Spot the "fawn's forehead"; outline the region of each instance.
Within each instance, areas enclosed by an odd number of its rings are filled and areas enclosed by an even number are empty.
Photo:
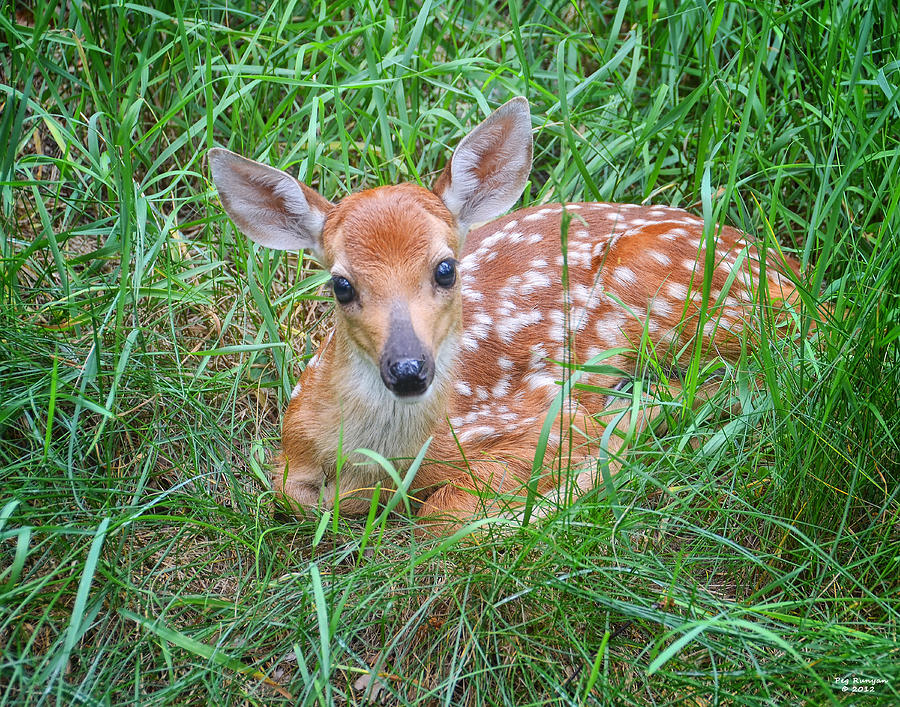
[[[348,196],[338,204],[326,222],[324,242],[328,261],[338,267],[342,266],[360,274],[373,271],[397,272],[405,268],[417,270],[427,266],[435,257],[444,257],[458,254],[459,238],[450,213],[439,198],[427,189],[410,183],[376,188]]]

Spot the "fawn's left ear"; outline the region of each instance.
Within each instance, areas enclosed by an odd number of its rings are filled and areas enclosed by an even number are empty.
[[[225,210],[242,232],[261,245],[280,250],[307,250],[320,264],[325,265],[321,238],[326,216],[332,205],[323,197],[285,172],[242,157],[226,149],[212,148],[207,152],[214,182]]]
[[[456,219],[460,234],[463,237],[473,224],[491,220],[503,214],[513,206],[524,190],[532,165],[532,142],[530,109],[525,97],[518,97],[509,101],[496,110],[460,142],[433,189]]]

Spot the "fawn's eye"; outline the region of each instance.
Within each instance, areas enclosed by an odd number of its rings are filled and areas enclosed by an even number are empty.
[[[335,297],[340,304],[349,304],[356,296],[355,290],[349,280],[341,276],[334,276],[332,279],[332,286]]]
[[[436,266],[434,273],[434,279],[437,285],[443,288],[450,288],[455,284],[456,278],[456,262],[452,259],[445,259]]]

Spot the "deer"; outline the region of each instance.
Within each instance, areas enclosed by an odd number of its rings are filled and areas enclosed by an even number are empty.
[[[666,206],[584,202],[535,205],[505,214],[522,196],[532,168],[532,121],[528,100],[518,96],[499,107],[460,141],[431,189],[408,182],[367,189],[332,202],[285,172],[216,147],[207,152],[212,178],[225,211],[240,231],[265,248],[305,251],[331,275],[335,323],[301,373],[283,418],[281,450],[271,467],[272,488],[302,517],[308,509],[335,510],[350,516],[368,513],[375,493],[393,488],[391,476],[362,449],[374,451],[405,472],[428,443],[427,455],[416,468],[408,493],[419,502],[417,524],[439,535],[521,504],[529,486],[549,496],[566,487],[581,495],[598,485],[601,455],[610,474],[619,470],[624,436],[609,426],[648,425],[660,410],[650,404],[636,421],[614,409],[617,395],[635,375],[639,341],[676,369],[698,351],[700,360],[737,361],[755,306],[790,307],[798,302],[799,262],[775,249],[764,249],[735,227],[715,226],[714,239],[704,238],[704,221],[685,210]],[[549,409],[563,393],[565,398],[547,442],[547,458],[567,458],[534,476],[535,453]],[[581,386],[564,386],[580,363]],[[713,268],[706,293],[702,287],[707,267]]]

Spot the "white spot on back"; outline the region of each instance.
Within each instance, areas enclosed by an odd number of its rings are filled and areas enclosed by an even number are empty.
[[[465,427],[458,434],[458,439],[462,442],[466,442],[478,438],[487,438],[497,436],[497,431],[493,427],[485,425],[479,425],[481,426]]]
[[[506,375],[501,378],[494,386],[491,391],[493,398],[501,399],[505,397],[509,391],[511,380],[510,376]]]
[[[547,334],[548,339],[555,342],[562,342],[565,338],[565,318],[563,312],[559,310],[554,310],[549,312],[548,317],[550,324]]]
[[[530,371],[523,379],[527,386],[534,390],[544,389],[547,390],[557,390],[556,379],[554,376],[542,371]]]
[[[486,252],[504,238],[506,234],[502,231],[497,231],[492,234],[481,241],[479,245],[478,251],[484,251]]]
[[[670,282],[667,286],[668,295],[678,301],[683,301],[687,299],[688,293],[687,287],[683,284],[675,282]]]
[[[581,305],[586,305],[591,298],[592,288],[584,284],[577,283],[570,287],[570,291],[573,301]]]
[[[514,303],[509,300],[502,300],[499,304],[496,311],[497,314],[502,317],[507,317],[513,314],[516,308]]]
[[[543,317],[540,311],[536,309],[532,309],[515,314],[497,325],[496,330],[501,341],[507,344],[511,343],[515,335],[521,330],[526,327],[537,323],[541,321]]]
[[[520,294],[525,295],[529,294],[537,289],[549,287],[552,283],[550,279],[546,274],[532,270],[527,270],[522,279],[523,281],[518,290]]]
[[[595,329],[599,338],[612,347],[623,338],[621,332],[626,322],[625,315],[620,312],[612,312],[595,322]]]
[[[464,284],[462,288],[462,296],[466,299],[478,302],[483,299],[483,294],[479,292]]]
[[[614,269],[613,276],[620,283],[624,285],[632,285],[637,283],[637,277],[633,270],[626,266],[619,266]]]
[[[654,250],[648,250],[647,255],[662,265],[667,266],[671,265],[671,259],[664,253]]]
[[[652,302],[651,307],[651,313],[657,316],[666,317],[671,316],[673,310],[672,305],[669,301],[656,296]]]
[[[492,330],[493,322],[492,318],[482,311],[474,313],[474,323],[467,327],[465,334],[477,340],[483,340],[487,338]]]
[[[464,349],[471,351],[477,351],[479,347],[478,340],[472,335],[467,331],[462,334],[461,340],[461,344]]]

